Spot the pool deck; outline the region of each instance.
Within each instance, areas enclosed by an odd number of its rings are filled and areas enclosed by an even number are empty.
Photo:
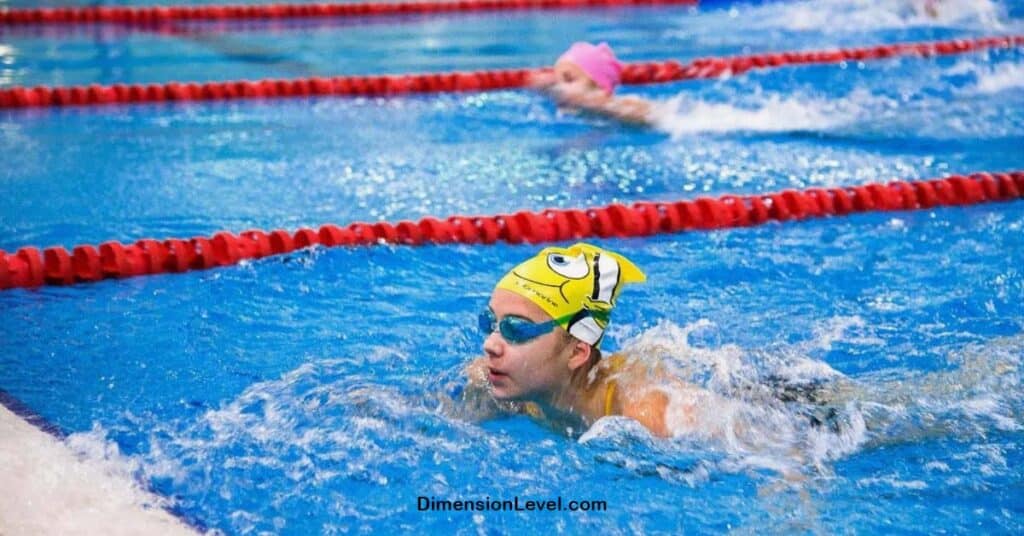
[[[80,459],[65,443],[33,426],[0,404],[0,535],[7,536],[60,534],[149,535],[195,535],[194,531],[159,506],[161,499],[144,490],[128,476],[111,470],[110,462]]]

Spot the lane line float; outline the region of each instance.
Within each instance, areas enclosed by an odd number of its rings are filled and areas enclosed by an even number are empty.
[[[70,251],[58,246],[41,249],[27,245],[12,253],[0,252],[0,290],[83,283],[105,279],[209,269],[290,252],[319,244],[326,247],[347,246],[450,244],[539,243],[599,237],[637,237],[690,231],[723,229],[867,212],[916,210],[1014,200],[1024,196],[1024,170],[1005,173],[979,173],[928,180],[875,183],[849,187],[815,188],[745,196],[727,195],[674,202],[642,202],[581,209],[552,209],[485,216],[426,217],[418,221],[355,223],[342,227],[328,223],[316,229],[302,228],[294,232],[250,230],[235,234],[223,230],[211,236],[186,239],[143,239],[130,244],[110,241],[97,245],[78,245]]]
[[[239,81],[148,84],[116,84],[112,85],[16,87],[0,90],[0,108],[91,106],[122,104],[328,96],[386,96],[448,92],[477,92],[521,88],[527,85],[530,76],[545,69],[513,69],[429,74],[350,76],[324,78],[245,80]],[[796,65],[833,64],[908,56],[931,57],[963,54],[990,49],[1024,47],[1024,34],[961,40],[886,44],[867,47],[811,51],[797,51],[716,58],[698,58],[684,65],[677,61],[634,63],[626,65],[622,73],[622,83],[635,85],[734,76],[753,70]]]
[[[698,0],[455,0],[451,1],[289,4],[115,7],[100,6],[49,8],[16,8],[0,9],[0,25],[14,26],[27,25],[112,24],[140,26],[158,26],[174,22],[246,20],[273,20],[303,18],[333,18],[491,11],[535,10],[540,9],[580,9],[584,8],[671,5],[696,5]]]

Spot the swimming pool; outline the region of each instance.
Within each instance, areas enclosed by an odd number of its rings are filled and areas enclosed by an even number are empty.
[[[555,431],[521,417],[472,424],[439,407],[460,382],[460,366],[481,351],[474,318],[499,276],[536,246],[319,248],[215,270],[0,293],[0,386],[65,431],[86,455],[111,457],[167,498],[175,512],[199,526],[230,534],[359,532],[420,527],[429,532],[501,533],[531,530],[631,532],[808,531],[839,532],[948,531],[1020,532],[1024,410],[1019,367],[1024,352],[1023,205],[1017,202],[911,212],[879,213],[735,230],[601,241],[644,267],[650,282],[625,291],[606,343],[611,349],[670,348],[660,355],[691,380],[728,394],[767,374],[794,378],[839,371],[858,386],[842,409],[848,424],[837,434],[808,427],[803,408],[747,400],[743,415],[764,438],[754,447],[651,439],[620,419],[605,419],[587,433]],[[1019,48],[959,56],[774,69],[723,80],[628,87],[624,92],[671,102],[671,114],[653,131],[558,112],[546,99],[525,91],[371,99],[334,98],[0,111],[0,249],[163,237],[464,213],[490,213],[838,185],[1024,168],[1024,69]],[[821,3],[715,4],[696,10],[659,8],[459,15],[337,23],[198,27],[192,38],[121,30],[3,30],[0,85],[71,84],[439,71],[543,65],[575,39],[610,40],[624,60],[635,61],[1022,33],[1023,3],[981,4],[994,8],[934,21],[854,0]],[[607,501],[605,512],[418,512],[418,496],[468,500],[524,498]],[[786,484],[779,469],[797,468],[807,479]],[[821,30],[827,12],[848,24]]]

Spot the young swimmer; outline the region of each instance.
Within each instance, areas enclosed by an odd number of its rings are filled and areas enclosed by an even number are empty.
[[[480,316],[480,328],[486,336],[483,348],[486,355],[470,363],[467,369],[470,387],[488,391],[497,401],[514,403],[509,408],[554,422],[581,421],[588,426],[603,416],[620,415],[635,419],[657,436],[668,437],[673,432],[665,422],[670,396],[662,387],[668,383],[674,391],[695,395],[676,409],[682,413],[674,422],[690,423],[702,390],[671,379],[660,369],[654,369],[616,355],[603,359],[599,348],[617,298],[625,284],[644,282],[645,274],[631,262],[620,255],[588,244],[579,243],[567,248],[549,247],[514,268],[498,282],[487,308]]]
[[[956,430],[960,421],[920,420],[920,414],[933,415],[936,401],[949,396],[951,409],[964,407],[953,393],[974,397],[981,392],[1017,391],[1020,342],[1010,341],[1005,350],[986,347],[954,373],[939,372],[916,379],[863,384],[825,366],[821,373],[795,374],[774,368],[752,377],[740,372],[739,363],[728,364],[716,388],[707,388],[681,380],[667,365],[643,357],[673,352],[656,339],[645,345],[630,345],[630,357],[620,354],[603,357],[599,348],[622,286],[645,281],[643,272],[623,256],[582,242],[567,248],[549,247],[512,269],[500,279],[479,319],[485,356],[471,361],[465,370],[469,380],[464,389],[454,390],[458,415],[476,420],[502,413],[523,413],[573,437],[606,416],[623,416],[637,422],[654,436],[699,442],[730,456],[729,467],[750,467],[773,470],[790,483],[803,481],[807,473],[823,468],[823,463],[873,442],[884,445],[905,437],[932,436],[940,429]],[[604,423],[617,427],[628,422],[610,420]]]
[[[558,58],[553,68],[542,71],[531,78],[531,85],[548,93],[563,107],[588,111],[631,123],[650,124],[652,106],[648,101],[635,97],[614,97],[613,93],[620,80],[622,66],[607,43],[594,44],[583,42],[577,42]]]

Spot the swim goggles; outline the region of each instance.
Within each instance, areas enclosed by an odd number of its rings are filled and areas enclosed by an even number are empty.
[[[495,314],[491,309],[487,308],[479,314],[478,325],[481,332],[485,337],[497,330],[506,341],[512,344],[523,344],[550,332],[560,323],[558,319],[542,322],[534,322],[522,317],[509,315],[498,321]]]

